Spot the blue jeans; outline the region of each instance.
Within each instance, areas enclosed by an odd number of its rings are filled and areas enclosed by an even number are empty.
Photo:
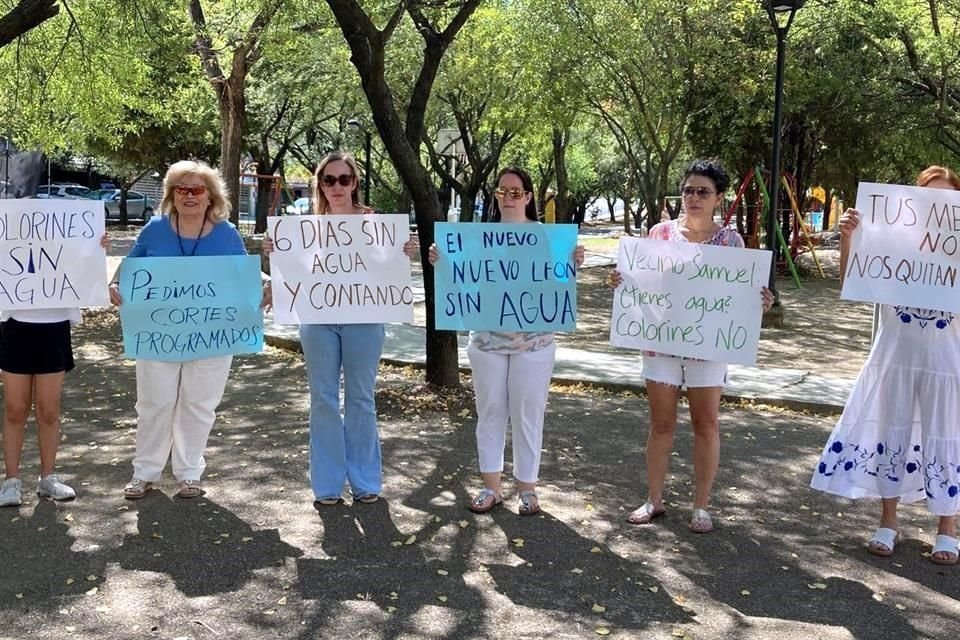
[[[327,325],[301,324],[300,333],[309,380],[311,401],[310,422],[310,465],[311,485],[316,499],[340,497],[345,481],[349,481],[353,496],[360,497],[370,494],[380,494],[382,489],[381,451],[377,426],[374,388],[385,336],[383,324],[361,324]],[[341,369],[344,383],[344,414],[340,410],[340,389]]]

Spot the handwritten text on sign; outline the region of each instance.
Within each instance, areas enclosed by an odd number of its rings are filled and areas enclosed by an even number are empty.
[[[857,209],[860,213],[860,224],[852,236],[842,292],[844,299],[912,306],[945,311],[960,312],[960,296],[957,291],[960,262],[960,192],[952,190],[868,183],[861,183],[858,188]]]
[[[409,258],[403,253],[403,245],[410,238],[408,216],[393,214],[370,214],[366,215],[321,215],[268,217],[268,230],[274,242],[274,250],[270,255],[275,323],[281,324],[320,324],[413,322],[413,301]]]
[[[263,314],[260,308],[262,297],[259,256],[232,255],[228,256],[199,257],[127,258],[121,264],[119,289],[122,300],[120,311],[126,357],[138,359],[168,361],[186,361],[217,356],[261,352],[263,344]]]
[[[634,238],[620,238],[617,267],[624,281],[615,291],[609,343],[614,346],[649,350],[658,353],[722,362],[750,365],[756,362],[762,310],[761,288],[767,283],[771,261],[768,251]]]
[[[102,203],[83,200],[0,199],[0,308],[8,310],[20,309],[95,306],[109,305],[106,283],[106,254],[100,243],[104,230],[104,212]]]
[[[436,301],[436,325],[438,329],[506,331],[574,331],[576,323],[576,268],[573,255],[577,240],[577,227],[573,225],[543,225],[527,223],[473,224],[437,223],[435,227],[435,241],[441,257],[435,265]]]

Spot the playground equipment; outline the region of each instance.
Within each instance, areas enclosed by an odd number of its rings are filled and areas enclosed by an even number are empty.
[[[744,215],[737,218],[738,230],[744,238],[748,247],[760,248],[760,229],[766,229],[766,219],[769,209],[769,194],[766,182],[763,178],[763,172],[758,168],[751,168],[741,183],[734,199],[724,215],[723,223],[726,227],[742,207]],[[790,204],[791,218],[791,234],[792,240],[787,251],[783,252],[784,260],[778,260],[778,265],[785,263],[797,287],[802,288],[794,260],[804,252],[810,251],[821,277],[825,276],[816,253],[815,247],[799,210],[794,176],[784,171],[780,177]],[[776,224],[777,247],[787,246],[780,224]],[[777,210],[778,218],[781,210]]]

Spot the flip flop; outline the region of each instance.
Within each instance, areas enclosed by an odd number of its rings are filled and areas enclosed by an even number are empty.
[[[518,493],[518,514],[522,516],[531,516],[540,512],[539,498],[534,490],[525,490]]]
[[[867,546],[868,550],[871,554],[883,557],[890,557],[894,552],[895,547],[900,538],[899,532],[890,528],[880,527],[874,533],[872,538],[868,541]]]
[[[131,499],[131,500],[143,498],[153,487],[153,483],[151,482],[144,481],[138,478],[132,478],[123,489],[123,494],[126,499]]]
[[[177,496],[184,499],[190,499],[202,496],[206,493],[201,487],[199,480],[184,480],[177,483]]]
[[[665,514],[665,509],[656,509],[653,504],[649,502],[645,502],[644,504],[630,513],[627,518],[628,522],[636,525],[645,524],[649,524],[652,520]]]
[[[689,529],[695,533],[708,533],[714,530],[711,516],[705,509],[693,509],[693,514],[689,524]]]
[[[475,513],[487,513],[498,505],[502,504],[502,495],[488,488],[485,488],[473,498],[467,507]]]
[[[960,553],[958,546],[960,543],[957,538],[942,534],[936,536],[935,544],[932,549],[930,558],[933,563],[940,565],[953,565],[957,564]],[[936,553],[947,554],[947,558],[935,558]]]

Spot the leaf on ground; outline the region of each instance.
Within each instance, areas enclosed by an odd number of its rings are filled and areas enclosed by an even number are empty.
[[[85,595],[90,596],[96,595],[99,591],[97,587],[93,587],[93,588],[85,592]]]
[[[405,545],[411,545],[415,543],[416,541],[416,535],[410,535],[404,542]]]
[[[591,609],[593,613],[602,613],[606,612],[606,607],[598,604],[594,604]]]
[[[70,585],[74,583],[75,581],[73,577],[68,577],[66,581],[66,585]]]
[[[285,596],[280,598],[277,602],[278,605],[283,606],[287,604],[287,597]]]
[[[96,581],[98,579],[96,575],[91,574],[86,577],[86,580],[92,582]]]
[[[610,629],[606,627],[598,627],[594,630],[596,634],[602,636],[608,636],[610,633]]]
[[[579,568],[573,568],[572,570],[571,568],[571,573],[578,574],[578,575],[583,573],[583,570]]]
[[[396,547],[402,546],[403,545],[403,541],[398,541],[400,540],[396,541],[392,541],[391,543],[391,546]]]
[[[686,636],[686,632],[681,628],[675,628],[672,632],[672,637],[683,638]]]
[[[906,610],[906,606],[905,606],[901,604],[896,604],[895,607],[897,609],[903,611],[901,610]]]
[[[826,589],[827,585],[826,584],[817,582],[818,583],[807,584],[808,588],[813,589]]]
[[[396,607],[390,606],[389,605],[386,609],[387,613],[392,613],[396,611]]]
[[[15,596],[16,599],[23,599],[24,595],[23,593],[16,593]]]
[[[263,611],[263,615],[271,616],[275,615],[277,613],[275,609],[267,609]]]
[[[448,576],[449,574],[448,570],[440,569],[438,571],[437,569],[437,574],[443,576]]]
[[[64,518],[64,521],[68,522],[72,522],[75,520],[74,519],[73,515],[68,513]]]
[[[524,546],[524,539],[522,538],[515,538],[511,541],[516,547],[521,548]]]
[[[253,540],[253,537],[249,536],[246,536],[241,539],[242,542],[249,542]]]
[[[458,524],[459,524],[460,528],[466,528],[470,525],[469,521],[465,520],[461,520]]]
[[[602,549],[600,547],[596,546],[595,546],[589,551],[592,553],[602,553]]]
[[[747,596],[751,595],[751,592],[748,590],[744,589],[740,591],[740,595],[743,596]]]
[[[448,602],[446,601],[448,600],[447,596],[441,595],[436,598],[442,603]]]
[[[653,593],[658,593],[659,589],[659,587],[657,586],[652,586],[648,589]]]
[[[468,409],[464,409],[458,414],[460,418],[469,418],[471,414],[470,410]]]
[[[108,613],[110,612],[110,608],[104,605],[99,605],[101,606],[96,607],[95,611],[98,613]]]

